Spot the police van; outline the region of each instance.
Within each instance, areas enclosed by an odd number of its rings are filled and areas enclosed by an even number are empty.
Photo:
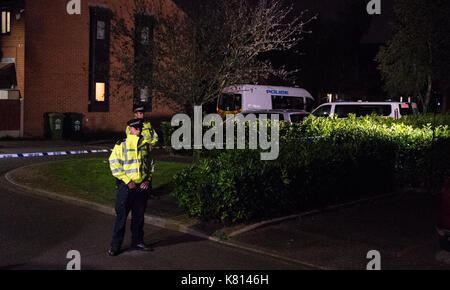
[[[220,97],[218,98],[216,111],[219,115],[224,116],[228,114],[236,114],[249,112],[259,110],[296,110],[309,112],[312,108],[312,104],[314,103],[314,99],[310,93],[304,89],[300,88],[274,86],[258,85],[250,85],[234,85],[224,88]]]
[[[375,114],[387,117],[391,117],[398,119],[406,115],[411,115],[418,114],[418,108],[416,103],[402,102],[335,102],[331,103],[325,103],[316,108],[311,114],[317,117],[329,117],[336,116],[339,118],[347,118],[349,114],[355,114],[357,117]]]

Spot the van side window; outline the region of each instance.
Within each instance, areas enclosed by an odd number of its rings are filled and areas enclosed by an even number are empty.
[[[284,121],[284,116],[283,114],[273,113],[268,112],[266,113],[258,113],[256,114],[256,118],[259,119],[261,115],[266,115],[266,119],[268,120],[272,118],[272,114],[273,116],[278,115],[278,120],[280,121]]]
[[[227,111],[233,111],[240,110],[242,107],[242,95],[240,94],[222,94],[220,98],[218,103],[218,107],[220,110]]]
[[[314,112],[313,115],[317,117],[328,117],[330,114],[332,105],[327,105],[322,107],[321,107]]]
[[[296,123],[301,123],[305,118],[305,117],[309,116],[306,114],[291,114],[290,116],[291,122]]]
[[[359,113],[360,106],[356,105],[336,105],[335,107],[335,111],[334,115],[338,117],[339,118],[347,118],[349,114],[354,114],[357,116],[361,115]]]
[[[272,95],[272,109],[290,109],[301,110],[305,110],[304,98],[302,97],[282,96],[276,95]]]
[[[359,116],[364,116],[374,114],[385,116],[389,116],[391,113],[391,109],[392,111],[391,105],[369,105],[365,106],[362,106],[359,113]]]
[[[347,118],[350,113],[355,114],[357,118],[358,117],[363,116],[374,114],[385,116],[389,116],[391,113],[391,105],[365,105],[361,104],[363,105],[336,105],[335,108],[335,115],[337,115],[339,119],[340,118]]]

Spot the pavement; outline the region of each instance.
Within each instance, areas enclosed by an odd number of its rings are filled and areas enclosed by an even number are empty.
[[[439,250],[434,226],[435,222],[435,197],[425,192],[413,190],[403,190],[386,195],[381,195],[376,198],[354,202],[254,223],[225,226],[218,222],[205,223],[188,216],[183,209],[178,207],[173,197],[167,194],[150,199],[145,220],[147,224],[174,231],[189,234],[193,236],[298,265],[310,269],[337,269],[364,270],[376,260],[378,255],[381,269],[408,270],[450,270],[450,253]],[[59,140],[14,140],[0,141],[0,154],[7,154],[112,149],[113,143],[107,140],[86,142]],[[19,171],[26,172],[27,167],[19,167],[5,174],[6,180],[18,188],[32,194],[62,201],[111,215],[115,215],[113,207],[97,204],[36,188],[32,185],[23,183],[15,177]],[[168,155],[161,149],[155,149],[156,160],[167,160],[185,162],[191,162],[190,157]],[[35,157],[37,162],[35,166],[39,164],[39,157]]]

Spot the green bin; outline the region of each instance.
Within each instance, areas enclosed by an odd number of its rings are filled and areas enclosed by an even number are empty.
[[[53,113],[53,112],[47,114],[48,118],[49,134],[52,140],[53,139],[62,139],[62,135],[64,127],[64,114],[58,113]]]

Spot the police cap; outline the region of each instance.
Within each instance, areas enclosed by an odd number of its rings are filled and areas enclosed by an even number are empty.
[[[143,126],[143,120],[141,119],[133,119],[127,122],[127,124],[128,126],[133,127],[137,129],[141,129]]]
[[[133,112],[135,113],[140,112],[144,113],[145,111],[145,106],[142,104],[134,104],[133,107]]]

